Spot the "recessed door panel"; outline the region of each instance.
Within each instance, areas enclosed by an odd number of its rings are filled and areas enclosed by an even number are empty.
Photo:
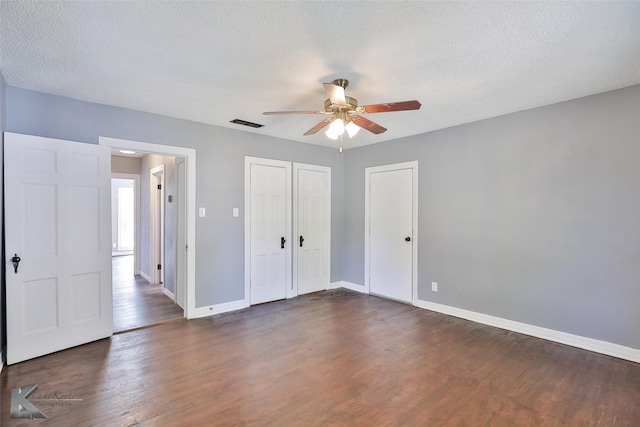
[[[70,248],[72,253],[85,253],[88,251],[96,254],[100,249],[100,230],[101,212],[99,186],[70,186],[69,190],[71,197],[71,220],[74,225],[72,228],[73,235]]]
[[[23,328],[22,332],[25,337],[49,332],[57,329],[59,325],[58,288],[58,281],[54,278],[44,278],[46,279],[28,281],[23,283],[20,300],[23,316],[22,320]]]
[[[57,190],[56,185],[44,183],[43,184],[25,183],[22,187],[22,199],[21,210],[26,216],[17,219],[15,226],[20,227],[24,258],[36,257],[55,256],[58,251],[57,223],[58,219],[57,204]],[[6,209],[12,209],[9,205]]]

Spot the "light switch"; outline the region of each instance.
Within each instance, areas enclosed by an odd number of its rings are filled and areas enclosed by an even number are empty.
[[[205,217],[206,215],[206,211],[204,207],[200,207],[199,210],[199,217]]]
[[[233,217],[239,217],[239,208],[234,208],[233,207],[232,212]]]

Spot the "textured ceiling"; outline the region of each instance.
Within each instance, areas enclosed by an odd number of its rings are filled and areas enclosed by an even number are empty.
[[[379,136],[363,131],[343,144],[348,148],[421,133],[628,86],[640,84],[640,2],[171,2],[0,2],[0,70],[8,85],[109,105],[124,107],[313,144],[334,144],[321,132],[311,136],[302,135],[325,116],[263,116],[261,112],[277,110],[319,110],[327,97],[321,83],[345,77],[351,82],[346,92],[362,105],[416,99],[423,103],[419,111],[371,114],[366,117],[390,129]],[[237,118],[266,125],[256,130],[228,123]]]

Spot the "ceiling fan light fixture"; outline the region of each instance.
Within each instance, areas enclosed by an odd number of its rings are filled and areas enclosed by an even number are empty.
[[[328,130],[325,133],[329,138],[335,140],[344,133],[345,129],[345,126],[343,120],[339,118],[335,118],[331,123]]]
[[[357,134],[360,129],[360,126],[356,125],[354,122],[350,121],[345,127],[345,129],[347,132],[350,138],[352,138]]]
[[[322,83],[330,99],[325,100],[323,110],[289,111],[272,111],[262,113],[267,115],[302,114],[324,114],[329,116],[304,133],[305,136],[314,134],[327,127],[325,134],[331,139],[336,140],[347,131],[350,138],[354,137],[361,127],[376,135],[383,133],[388,129],[360,115],[362,114],[414,110],[420,109],[421,105],[419,101],[415,100],[359,106],[356,99],[345,95],[344,91],[348,84],[347,79],[336,79],[331,83]]]

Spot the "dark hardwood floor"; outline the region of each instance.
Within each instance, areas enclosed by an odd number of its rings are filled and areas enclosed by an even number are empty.
[[[4,426],[324,426],[640,426],[640,364],[610,357],[479,324],[371,296],[336,289],[206,318],[164,324],[138,330],[4,368],[2,375],[0,423]],[[48,421],[9,419],[10,389],[36,384],[40,387],[30,400],[49,417]]]
[[[113,308],[113,329],[115,333],[183,318],[183,310],[163,293],[162,285],[152,285],[145,279],[140,276],[134,276],[134,259],[132,254],[125,256],[116,256],[112,258]]]

